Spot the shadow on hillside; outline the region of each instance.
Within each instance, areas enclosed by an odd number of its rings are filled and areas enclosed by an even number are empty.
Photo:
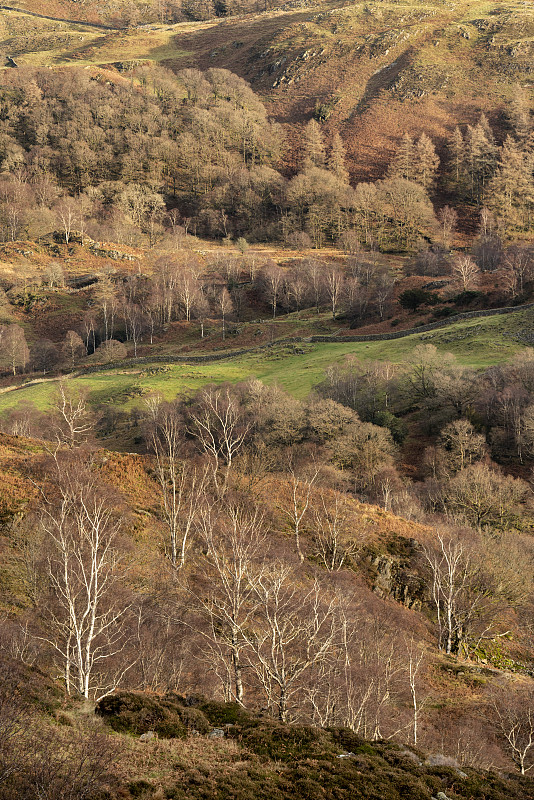
[[[410,47],[390,64],[383,67],[378,70],[369,78],[363,95],[358,104],[354,110],[353,114],[359,115],[365,111],[373,100],[378,96],[381,91],[391,88],[400,73],[405,69],[411,65],[414,53],[414,48]]]

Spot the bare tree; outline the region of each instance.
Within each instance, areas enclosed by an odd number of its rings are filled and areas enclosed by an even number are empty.
[[[519,478],[505,475],[483,463],[475,463],[463,469],[442,487],[442,500],[445,511],[453,517],[467,520],[470,525],[477,528],[492,527],[502,527],[513,515],[515,507],[524,499],[528,489],[527,485]]]
[[[468,655],[471,650],[477,648],[484,639],[494,639],[507,633],[496,631],[503,605],[500,601],[498,587],[493,585],[491,575],[466,532],[455,531],[451,533],[437,533],[437,541],[434,547],[424,547],[423,553],[430,570],[432,599],[436,610],[439,648],[448,654],[454,653]],[[504,607],[510,603],[504,599]]]
[[[515,692],[512,696],[507,692],[495,700],[493,706],[496,716],[497,730],[507,749],[514,763],[523,776],[534,767],[534,692],[531,688]]]
[[[200,448],[212,461],[214,483],[219,493],[223,494],[226,490],[233,459],[240,449],[250,429],[250,423],[246,421],[236,394],[228,387],[208,387],[201,392],[198,405],[190,412],[188,431],[197,441]],[[222,465],[224,472],[222,482],[218,476]]]
[[[257,597],[249,576],[253,573],[257,578],[262,573],[266,548],[266,539],[262,516],[256,511],[248,512],[238,507],[230,507],[219,513],[216,508],[204,505],[200,517],[199,527],[204,553],[198,565],[207,584],[204,592],[193,591],[195,604],[206,624],[201,633],[209,646],[208,656],[213,664],[213,656],[222,666],[222,681],[225,688],[225,699],[244,705],[244,693],[242,651],[250,646],[243,632],[249,630],[257,607]]]
[[[9,366],[15,376],[19,367],[25,369],[29,359],[30,355],[24,332],[22,327],[18,325],[3,326],[0,330],[0,353]]]
[[[531,279],[534,274],[534,261],[531,253],[526,248],[514,247],[510,247],[506,252],[504,263],[504,270],[506,291],[514,299],[524,294],[526,285]]]
[[[160,491],[161,513],[168,532],[168,548],[171,565],[179,569],[184,566],[192,532],[199,506],[206,485],[206,471],[199,473],[194,469],[188,469],[185,461],[180,457],[183,440],[183,418],[172,404],[163,404],[155,411],[155,419],[150,432],[150,441],[155,457],[155,470]]]
[[[114,674],[105,676],[102,671],[107,661],[121,653],[126,644],[125,620],[128,606],[118,588],[120,555],[118,549],[118,541],[122,520],[117,502],[97,479],[95,473],[72,457],[61,460],[56,456],[54,463],[53,491],[49,494],[43,492],[40,513],[40,525],[50,546],[48,572],[53,600],[45,608],[46,629],[42,636],[50,645],[62,664],[66,690],[69,695],[74,688],[85,698],[99,698],[114,690],[131,664],[121,665]]]
[[[313,672],[304,692],[313,709],[313,718],[320,720],[322,725],[338,725],[349,728],[363,737],[375,739],[391,737],[407,727],[397,723],[394,710],[405,679],[406,664],[397,639],[391,632],[391,626],[378,618],[370,621],[353,612],[345,598],[340,598],[338,606],[339,628],[335,643],[335,647]]]
[[[273,264],[266,267],[262,270],[262,281],[265,287],[266,293],[273,312],[273,319],[276,318],[277,308],[281,296],[285,274],[283,270],[275,264]]]
[[[448,461],[453,472],[461,470],[473,463],[481,459],[487,451],[485,436],[476,432],[472,424],[467,419],[461,419],[453,422],[446,426],[442,432],[441,436],[441,440],[447,452],[448,457]]]
[[[56,396],[52,406],[53,413],[51,424],[55,437],[60,444],[65,444],[71,448],[87,441],[94,429],[94,415],[87,405],[87,396],[85,392],[77,388],[70,386],[66,380],[60,380]]]
[[[463,292],[469,290],[475,285],[480,272],[479,268],[470,256],[464,255],[457,255],[452,262],[452,272],[457,277],[461,284]]]
[[[301,547],[301,531],[310,506],[312,488],[318,476],[317,468],[309,478],[299,478],[296,473],[292,464],[290,468],[291,480],[290,486],[291,490],[290,498],[287,504],[283,503],[278,506],[288,521],[289,525],[295,538],[295,543],[300,562],[304,561],[304,554]]]
[[[421,698],[420,693],[420,674],[424,665],[425,652],[418,647],[412,637],[410,641],[406,642],[407,656],[407,675],[410,692],[412,711],[412,724],[413,742],[416,747],[418,743],[419,727],[419,722],[421,711],[424,706],[426,698]]]
[[[71,198],[60,202],[56,209],[57,220],[61,225],[65,242],[68,245],[70,241],[74,227],[78,220],[76,204]]]
[[[333,318],[335,321],[338,306],[343,293],[344,285],[344,277],[340,269],[334,264],[329,264],[329,265],[324,275],[325,284],[329,300]]]
[[[319,261],[314,259],[310,259],[303,262],[303,267],[304,273],[311,287],[316,311],[319,314],[320,305],[322,301],[324,292],[324,285],[323,276],[325,265]]]
[[[190,268],[183,270],[179,276],[177,284],[177,297],[186,320],[190,321],[192,312],[200,293],[200,289],[198,281],[198,270]]]
[[[79,334],[74,331],[70,330],[66,334],[63,346],[63,352],[70,362],[71,367],[74,368],[76,360],[86,354],[86,349],[83,341]]]
[[[329,571],[338,571],[346,565],[348,560],[361,550],[362,543],[349,534],[346,528],[353,529],[355,520],[351,520],[351,506],[348,500],[337,495],[331,498],[323,491],[320,495],[320,502],[315,504],[313,511],[313,527],[315,554],[323,566]]]
[[[2,791],[2,787],[19,768],[21,759],[22,742],[31,724],[31,718],[28,709],[20,697],[20,689],[23,682],[23,674],[17,674],[16,666],[11,663],[4,657],[0,663],[0,795]]]
[[[146,319],[139,305],[135,303],[127,302],[124,307],[124,318],[127,323],[127,327],[129,338],[133,341],[134,347],[134,357],[137,358],[137,350],[139,342],[146,327]]]
[[[442,245],[448,250],[454,237],[458,216],[456,211],[448,205],[446,205],[439,210],[437,217],[440,224]]]
[[[249,645],[246,654],[250,667],[261,685],[269,707],[276,709],[278,718],[283,722],[289,721],[294,697],[302,688],[305,675],[310,668],[325,659],[333,647],[337,631],[337,598],[327,598],[316,580],[309,586],[302,586],[288,565],[273,563],[269,568],[251,578],[257,604],[254,622],[249,629],[241,628],[241,633]]]
[[[114,285],[108,276],[104,276],[99,279],[95,293],[95,298],[101,309],[104,325],[104,340],[113,339],[115,318],[118,304]]]
[[[225,286],[223,287],[216,299],[217,306],[221,314],[222,322],[222,338],[225,339],[226,329],[225,321],[228,315],[232,313],[233,309],[233,305],[230,294]]]
[[[210,305],[208,299],[203,291],[199,291],[195,297],[193,307],[193,313],[196,319],[199,321],[201,330],[201,338],[204,338],[205,325],[210,313]]]

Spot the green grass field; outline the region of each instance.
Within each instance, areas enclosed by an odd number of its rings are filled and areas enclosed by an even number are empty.
[[[295,396],[302,399],[321,380],[327,367],[334,363],[340,363],[348,354],[363,359],[389,360],[399,363],[408,358],[418,344],[434,344],[440,351],[453,353],[460,364],[480,368],[506,361],[525,348],[515,337],[519,332],[533,330],[534,312],[529,310],[503,316],[474,319],[422,334],[416,334],[397,340],[355,343],[319,343],[298,345],[297,353],[292,345],[281,345],[222,361],[197,365],[183,364],[157,364],[126,369],[118,368],[71,379],[73,384],[89,391],[90,402],[96,406],[111,404],[117,408],[128,409],[141,404],[143,396],[157,391],[169,400],[177,395],[192,394],[207,383],[238,382],[255,377],[269,384],[276,383]],[[0,395],[0,414],[14,407],[22,401],[31,402],[43,411],[48,408],[55,389],[55,381],[30,385]]]

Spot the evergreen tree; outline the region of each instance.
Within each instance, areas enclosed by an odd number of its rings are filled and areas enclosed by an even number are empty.
[[[315,119],[311,119],[304,129],[304,168],[311,166],[323,168],[325,165],[325,147],[322,132],[319,124]]]
[[[511,137],[507,137],[500,154],[500,162],[494,177],[488,187],[487,196],[488,206],[493,209],[504,223],[508,232],[515,230],[526,231],[530,228],[534,206],[534,179],[533,175],[534,161],[534,155],[525,151]]]
[[[431,188],[435,180],[436,174],[440,163],[440,159],[437,155],[432,141],[424,132],[419,138],[415,146],[414,152],[413,176],[411,179],[423,186],[427,190]]]
[[[333,138],[328,161],[328,167],[331,172],[335,174],[340,181],[347,184],[349,183],[349,173],[346,167],[346,151],[339,133],[336,133]]]

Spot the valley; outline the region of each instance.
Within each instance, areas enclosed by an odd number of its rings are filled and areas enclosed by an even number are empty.
[[[529,800],[534,787],[534,9],[520,0],[307,1],[301,0],[14,0],[0,8],[0,628],[0,799],[18,800]]]

